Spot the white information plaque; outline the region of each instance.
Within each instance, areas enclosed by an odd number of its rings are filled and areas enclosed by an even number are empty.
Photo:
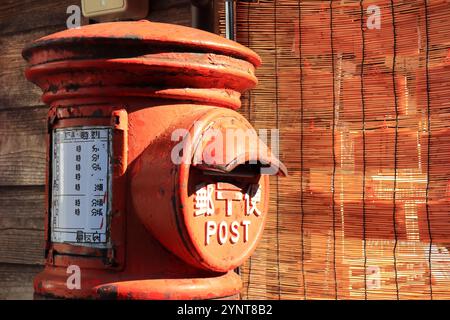
[[[106,249],[108,240],[111,181],[111,127],[75,127],[71,128],[55,129],[53,133],[51,207],[51,242],[66,243]]]

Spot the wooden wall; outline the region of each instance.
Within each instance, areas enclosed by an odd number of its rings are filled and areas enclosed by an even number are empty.
[[[45,159],[45,135],[46,125],[45,121],[47,109],[40,100],[41,91],[26,80],[23,74],[25,63],[21,55],[22,48],[28,43],[40,37],[66,28],[66,10],[69,5],[75,4],[80,5],[80,0],[1,0],[0,5],[0,299],[32,299],[32,277],[42,269],[43,254]],[[191,26],[190,0],[151,0],[148,20],[173,23]]]

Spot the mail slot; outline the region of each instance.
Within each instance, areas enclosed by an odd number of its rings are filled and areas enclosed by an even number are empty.
[[[255,69],[261,62],[256,53],[236,43],[206,32],[185,27],[142,21],[95,24],[61,32],[39,39],[25,48],[22,55],[28,62],[26,77],[43,89],[43,100],[48,106],[47,163],[45,249],[46,267],[34,280],[35,298],[125,299],[213,299],[238,297],[242,281],[233,270],[244,263],[255,249],[262,235],[268,212],[270,175],[286,175],[287,171],[246,119],[236,111],[240,106],[240,94],[256,85]]]

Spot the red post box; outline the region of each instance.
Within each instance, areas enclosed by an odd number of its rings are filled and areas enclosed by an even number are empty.
[[[45,268],[34,280],[36,297],[112,299],[204,299],[237,297],[242,281],[233,271],[252,254],[262,234],[267,214],[269,190],[268,175],[286,175],[286,169],[257,136],[251,125],[233,109],[240,108],[240,94],[256,85],[255,69],[260,63],[260,58],[252,51],[236,43],[203,31],[180,26],[141,21],[97,24],[64,31],[37,40],[24,50],[23,55],[28,62],[26,77],[43,89],[43,102],[49,105],[48,120],[48,145]]]

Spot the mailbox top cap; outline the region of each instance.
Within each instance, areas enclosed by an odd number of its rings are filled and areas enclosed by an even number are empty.
[[[229,55],[241,59],[248,61],[257,67],[261,64],[261,59],[254,51],[238,43],[205,31],[193,28],[177,25],[152,22],[146,20],[130,21],[100,23],[62,31],[41,38],[35,41],[25,48],[22,55],[27,59],[37,50],[42,50],[51,49],[57,46],[62,46],[72,44],[85,45],[108,44],[113,43],[131,45],[151,45],[152,50],[162,48],[166,51],[177,51],[204,52]]]

